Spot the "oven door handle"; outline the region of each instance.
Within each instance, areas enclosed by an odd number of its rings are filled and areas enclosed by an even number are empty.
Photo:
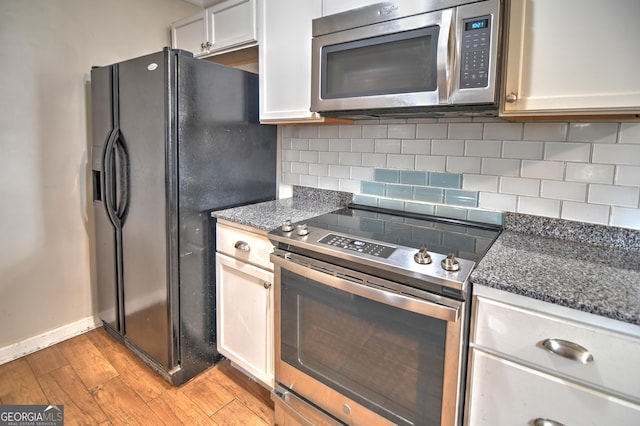
[[[275,265],[334,288],[378,302],[405,310],[450,322],[457,322],[460,318],[460,313],[463,302],[450,299],[443,300],[441,296],[425,292],[421,297],[404,294],[390,290],[383,284],[385,280],[374,277],[370,279],[362,279],[368,275],[348,270],[298,255],[277,250],[271,254],[271,260]],[[341,274],[355,280],[360,278],[363,282],[355,282],[338,276],[342,272],[348,272]],[[376,285],[375,281],[380,281],[381,285]]]

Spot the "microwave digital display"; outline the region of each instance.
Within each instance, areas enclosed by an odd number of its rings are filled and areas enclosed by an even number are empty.
[[[481,29],[487,28],[489,25],[489,20],[490,19],[486,18],[485,19],[481,19],[472,21],[469,21],[465,22],[465,31]]]

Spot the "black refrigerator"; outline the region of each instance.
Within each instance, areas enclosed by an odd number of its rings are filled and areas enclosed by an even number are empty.
[[[188,52],[166,48],[160,52],[91,70],[91,101],[93,202],[95,218],[95,252],[99,315],[106,329],[173,385],[182,384],[220,359],[216,346],[215,305],[215,224],[210,212],[220,209],[275,199],[276,187],[276,127],[258,124],[258,75],[195,58]]]

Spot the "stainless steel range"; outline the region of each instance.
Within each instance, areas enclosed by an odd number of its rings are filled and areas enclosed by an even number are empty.
[[[275,395],[277,424],[286,424],[292,419],[300,424],[407,425],[455,425],[461,422],[468,321],[468,278],[474,267],[499,234],[500,228],[474,223],[466,223],[360,206],[350,207],[300,223],[286,223],[269,235],[275,246],[271,259],[275,266],[275,312],[276,320]]]

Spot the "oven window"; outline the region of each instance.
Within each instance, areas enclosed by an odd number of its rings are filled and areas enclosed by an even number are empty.
[[[335,289],[282,268],[281,287],[281,358],[285,362],[393,422],[400,425],[421,424],[440,424],[441,414],[446,322],[406,311]]]
[[[321,95],[323,99],[332,99],[349,97],[435,91],[437,87],[437,51],[438,26],[434,26],[410,31],[328,46],[322,48],[322,72]]]

